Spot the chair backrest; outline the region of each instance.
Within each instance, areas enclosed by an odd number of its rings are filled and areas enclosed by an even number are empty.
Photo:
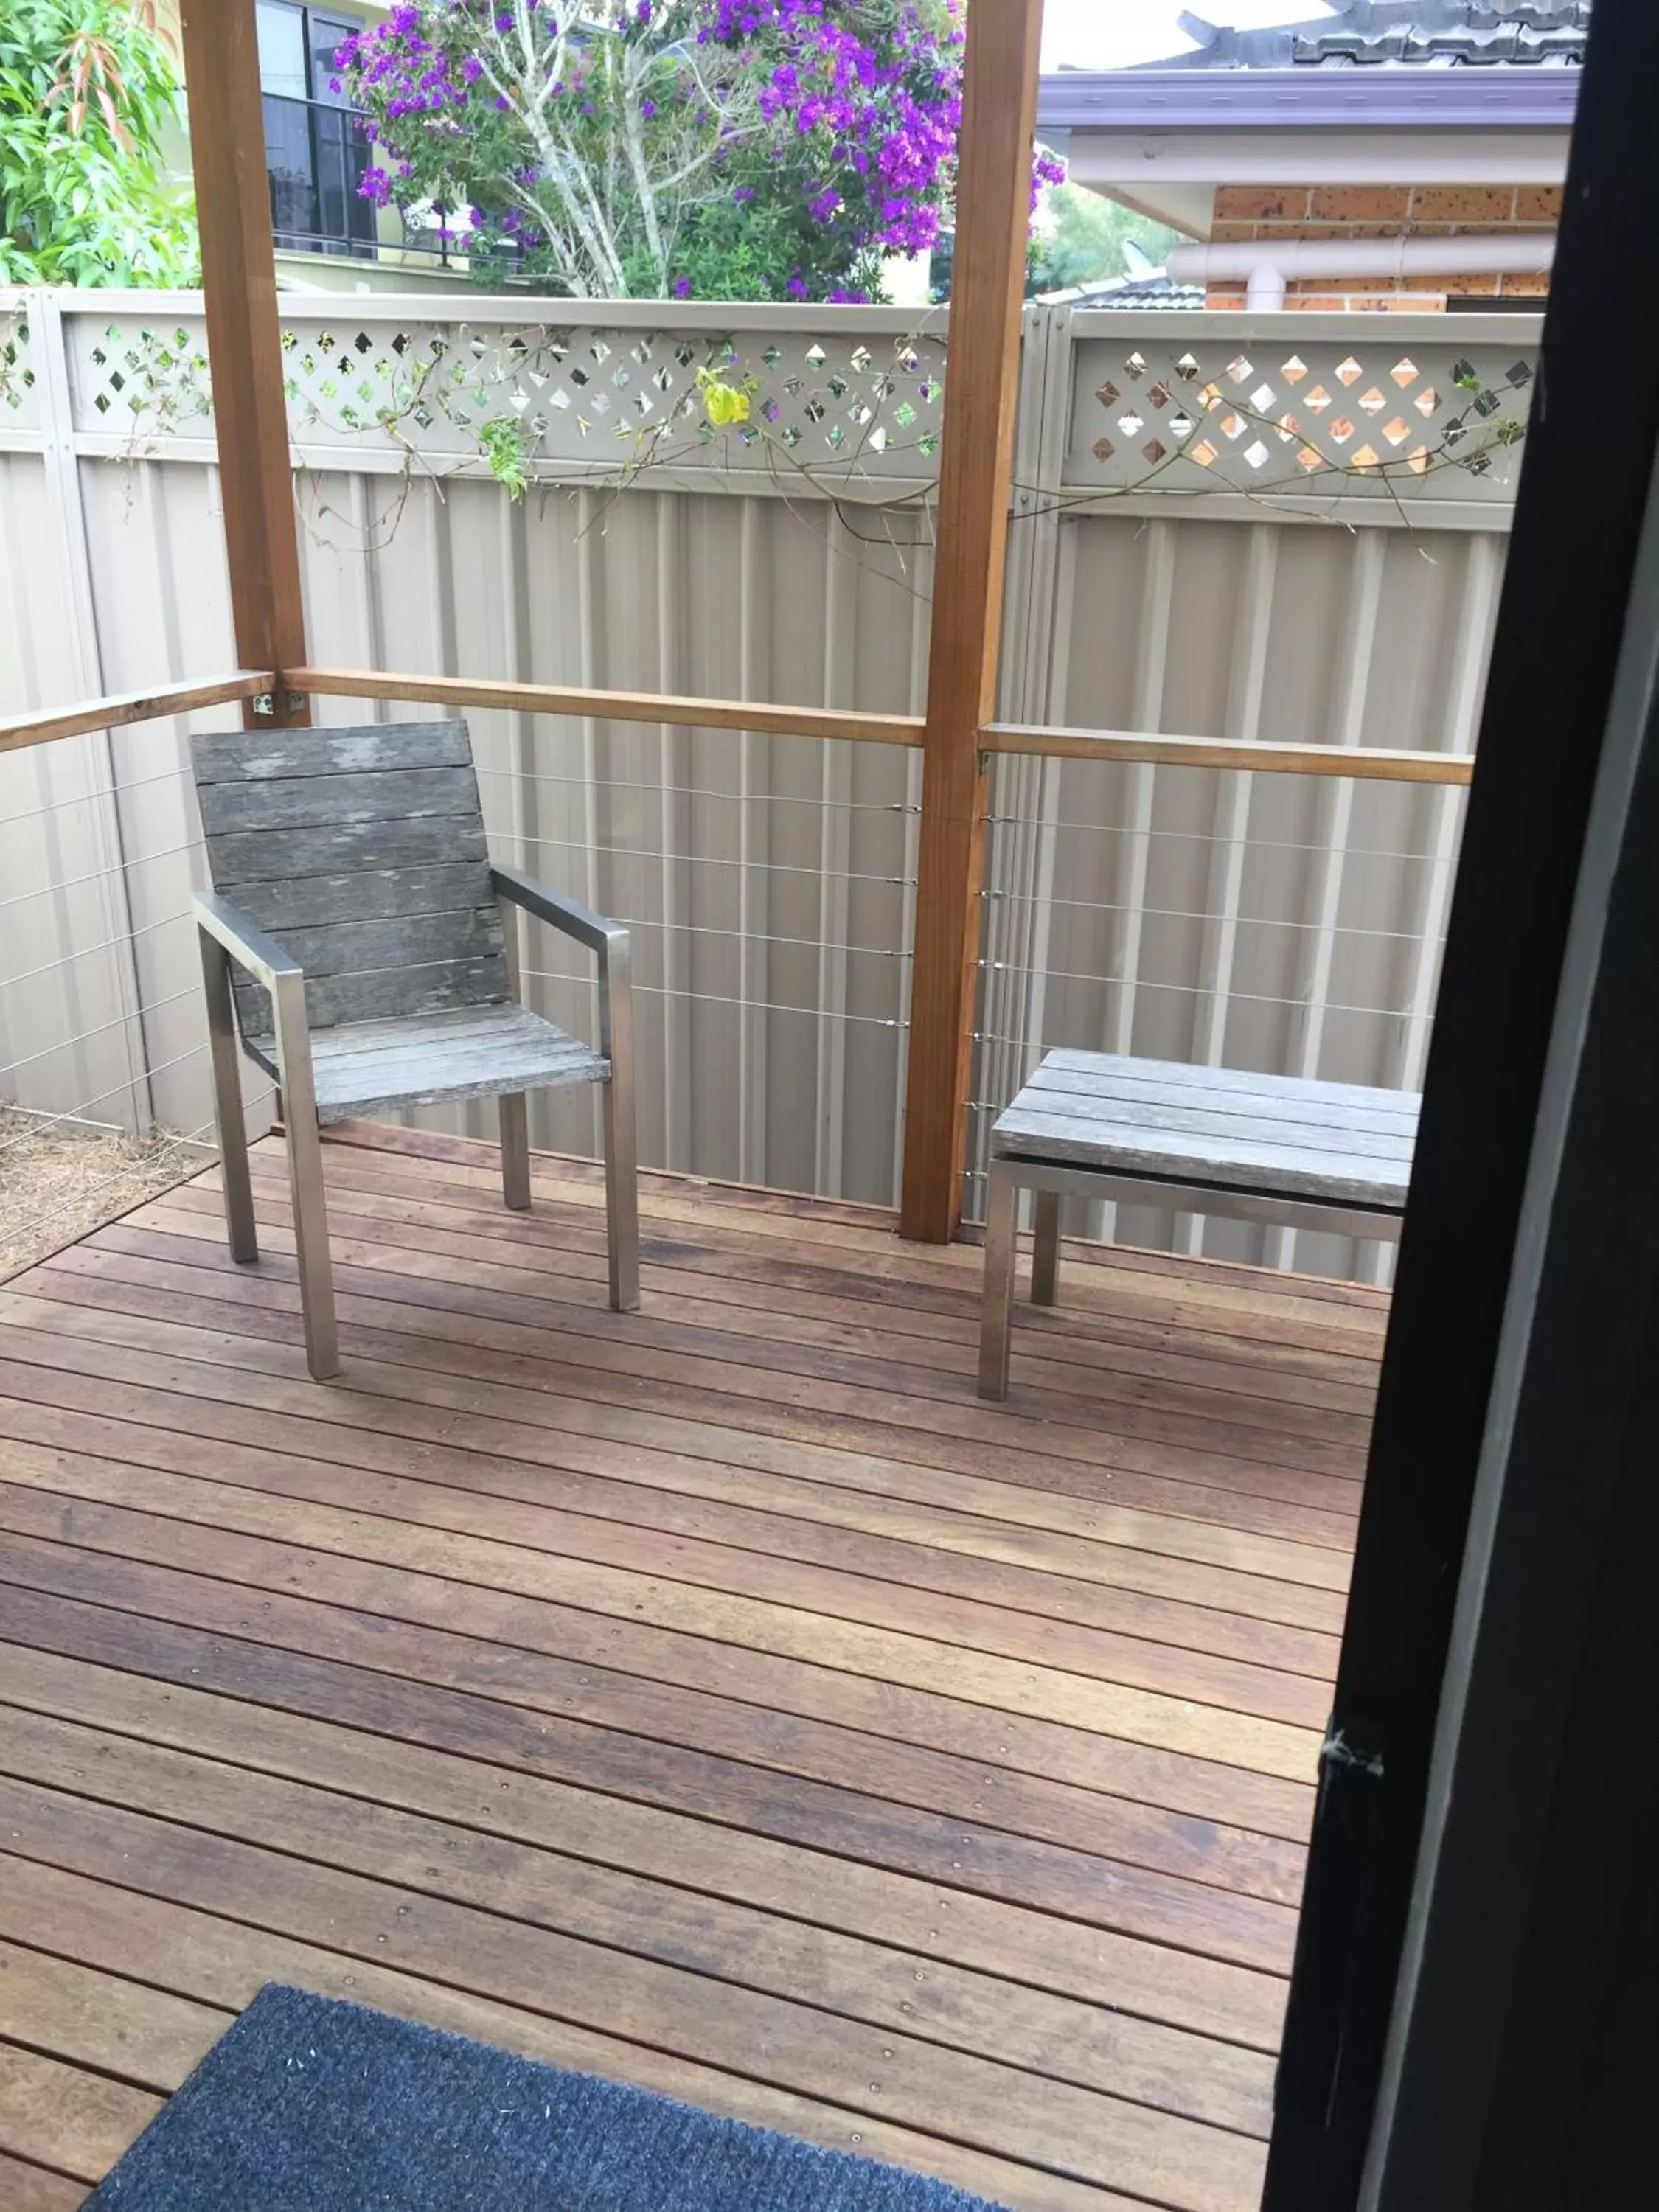
[[[308,1019],[316,1027],[500,1001],[511,996],[499,911],[492,894],[482,811],[466,724],[451,721],[216,734],[193,740],[193,766],[213,886],[286,948],[306,972]],[[235,971],[238,1013],[244,1036],[268,1038],[273,1029],[266,992]]]

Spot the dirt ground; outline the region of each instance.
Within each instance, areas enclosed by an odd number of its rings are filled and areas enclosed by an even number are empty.
[[[174,1133],[160,1128],[143,1139],[46,1121],[38,1116],[0,1107],[0,1281],[70,1240],[196,1173],[210,1155],[203,1146],[179,1143]]]

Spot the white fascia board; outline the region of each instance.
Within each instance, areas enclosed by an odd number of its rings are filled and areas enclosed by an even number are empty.
[[[1069,134],[1068,159],[1072,180],[1141,207],[1145,195],[1173,185],[1559,185],[1565,178],[1570,134],[1540,131],[1261,131],[1127,133],[1075,128]]]

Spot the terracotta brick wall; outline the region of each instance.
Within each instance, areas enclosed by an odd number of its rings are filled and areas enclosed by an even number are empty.
[[[1560,220],[1561,188],[1496,185],[1443,187],[1345,186],[1223,187],[1217,191],[1212,239],[1216,243],[1261,240],[1451,236],[1465,233],[1548,231]],[[1446,295],[1540,297],[1547,291],[1548,276],[1540,274],[1413,276],[1408,279],[1291,279],[1286,306],[1304,310],[1400,307],[1419,311],[1443,305]],[[1243,306],[1246,287],[1242,283],[1211,285],[1207,304],[1222,307]]]

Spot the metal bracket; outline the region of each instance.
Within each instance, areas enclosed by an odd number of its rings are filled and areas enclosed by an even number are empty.
[[[261,719],[276,719],[278,714],[277,696],[270,690],[254,694],[250,702],[253,714]],[[306,708],[307,694],[289,688],[283,692],[281,712],[284,718],[291,719],[303,714]]]

